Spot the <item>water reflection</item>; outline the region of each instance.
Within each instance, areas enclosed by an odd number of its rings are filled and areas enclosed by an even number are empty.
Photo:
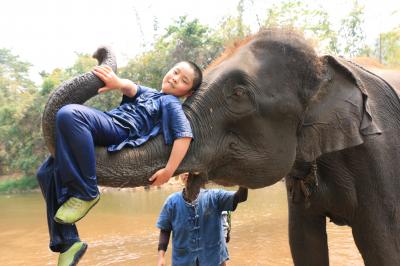
[[[89,243],[89,249],[79,265],[156,265],[157,255],[158,231],[155,227],[155,223],[162,205],[168,195],[180,189],[179,187],[166,185],[161,189],[126,191],[104,192],[99,203],[86,218],[78,223],[81,238]],[[228,246],[231,258],[229,265],[293,265],[288,244],[286,195],[284,184],[280,182],[272,187],[250,191],[248,201],[241,204],[232,217],[232,231],[231,240]],[[0,251],[1,265],[56,265],[57,255],[50,252],[47,247],[48,243],[47,226],[45,219],[44,202],[39,192],[21,195],[0,196],[0,240],[2,244]],[[328,231],[331,265],[363,265],[362,260],[353,242],[350,229],[346,227],[339,227],[329,223]],[[171,251],[169,247],[168,254],[168,262],[170,260]]]

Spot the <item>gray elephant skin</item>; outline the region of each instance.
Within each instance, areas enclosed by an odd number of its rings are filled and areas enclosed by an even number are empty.
[[[354,239],[366,265],[400,265],[400,126],[399,73],[380,71],[380,76],[349,61],[328,55],[319,57],[310,45],[299,35],[287,30],[265,30],[245,40],[238,46],[228,50],[205,71],[203,84],[199,90],[184,103],[184,110],[191,123],[195,138],[186,157],[177,172],[195,171],[222,185],[239,185],[255,189],[271,185],[286,177],[289,212],[289,238],[294,265],[329,265],[326,225],[327,218],[339,225],[351,226]],[[162,136],[158,136],[142,146],[134,149],[125,149],[118,153],[109,155],[104,147],[97,147],[97,172],[100,185],[119,187],[134,187],[148,184],[147,177],[166,164],[171,148],[163,143]],[[82,103],[95,94],[103,84],[89,72],[60,86],[50,99],[44,113],[43,128],[46,141],[50,151],[54,151],[54,118],[57,111],[63,104],[75,102]],[[115,65],[111,51],[104,49],[99,63]],[[65,101],[54,95],[62,95],[69,99]]]

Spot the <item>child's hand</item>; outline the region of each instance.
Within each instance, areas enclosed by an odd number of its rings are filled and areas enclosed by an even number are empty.
[[[162,255],[161,253],[159,253],[159,257],[158,261],[157,266],[165,266],[166,264],[165,257],[164,253],[165,255],[165,251],[162,251]]]
[[[159,170],[148,180],[154,183],[151,184],[157,186],[158,186],[163,184],[169,181],[169,180],[172,176],[172,173],[165,168],[163,168]]]
[[[96,76],[100,78],[105,84],[105,87],[99,89],[97,93],[101,93],[116,89],[120,89],[123,85],[121,80],[119,78],[112,70],[110,66],[104,65],[106,66],[98,66],[94,67],[93,72]]]

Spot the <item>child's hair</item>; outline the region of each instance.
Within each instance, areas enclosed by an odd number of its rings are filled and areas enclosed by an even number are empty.
[[[194,71],[195,75],[193,79],[193,84],[191,90],[194,92],[199,88],[202,82],[202,79],[203,77],[201,68],[195,63],[191,61],[182,61],[188,63],[190,66]]]

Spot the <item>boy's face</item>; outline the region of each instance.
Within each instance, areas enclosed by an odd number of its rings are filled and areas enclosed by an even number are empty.
[[[180,62],[170,69],[164,77],[162,83],[162,88],[161,90],[163,93],[173,95],[178,97],[185,96],[189,93],[193,85],[193,81],[195,76],[195,72],[188,63],[184,62]]]

